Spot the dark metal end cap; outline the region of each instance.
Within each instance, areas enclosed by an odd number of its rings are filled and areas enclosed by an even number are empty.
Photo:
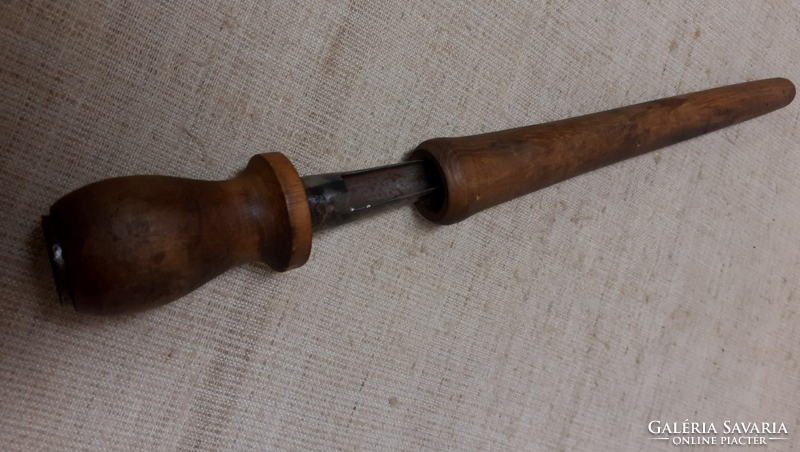
[[[50,216],[42,216],[42,225],[48,250],[49,258],[59,297],[62,306],[74,306],[71,287],[61,246],[57,235],[55,226]]]

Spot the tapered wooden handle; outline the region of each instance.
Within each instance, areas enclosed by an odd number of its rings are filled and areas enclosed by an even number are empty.
[[[43,222],[61,301],[73,304],[76,310],[96,314],[113,314],[134,312],[161,305],[183,296],[231,267],[260,260],[279,272],[303,265],[308,258],[311,246],[311,220],[304,189],[296,171],[287,158],[279,153],[255,155],[240,176],[226,181],[202,181],[159,176],[135,176],[110,179],[88,185],[65,196],[56,202]]]
[[[419,201],[416,206],[425,217],[440,224],[453,224],[487,208],[589,171],[753,118],[788,105],[795,96],[795,87],[788,79],[776,78],[728,86],[649,102],[555,122],[460,138],[438,138],[422,142],[411,155],[411,159],[426,159],[435,163],[445,188],[438,195]]]

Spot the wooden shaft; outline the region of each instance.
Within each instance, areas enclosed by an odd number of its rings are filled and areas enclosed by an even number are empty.
[[[112,314],[134,312],[161,305],[183,296],[232,267],[261,260],[277,271],[284,271],[303,265],[308,259],[311,247],[311,220],[304,189],[296,170],[282,153],[269,153],[254,156],[239,177],[225,181],[202,181],[160,176],[137,176],[109,179],[88,185],[65,196],[53,205],[44,225],[60,297],[79,311],[96,314]]]
[[[775,78],[728,86],[644,103],[549,123],[466,137],[431,139],[420,144],[411,155],[410,159],[425,159],[435,163],[445,188],[438,197],[430,197],[417,203],[418,210],[428,219],[440,224],[453,224],[485,209],[586,172],[750,119],[786,106],[795,97],[795,86],[787,79]]]

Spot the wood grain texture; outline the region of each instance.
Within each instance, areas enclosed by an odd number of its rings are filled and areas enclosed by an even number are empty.
[[[251,262],[262,261],[278,272],[302,266],[309,257],[311,246],[311,221],[304,190],[296,170],[285,156],[279,153],[255,155],[240,175],[227,181],[203,181],[161,176],[135,176],[110,179],[91,184],[63,197],[51,207],[48,242],[60,245],[67,278],[59,287],[60,296],[73,304],[76,310],[96,314],[112,314],[134,312],[158,306],[181,297],[232,267]]]
[[[416,205],[425,218],[440,224],[453,224],[485,209],[586,172],[748,120],[788,105],[795,96],[795,87],[788,79],[776,78],[750,82],[667,98],[555,122],[466,137],[433,139],[423,142],[412,153],[409,159],[428,159],[436,164],[446,189],[437,196],[419,201]]]

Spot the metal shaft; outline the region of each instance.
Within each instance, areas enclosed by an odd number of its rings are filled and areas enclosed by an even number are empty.
[[[350,222],[385,211],[391,208],[413,203],[427,195],[433,195],[440,186],[437,175],[430,162],[418,160],[415,161],[356,171],[305,176],[301,178],[305,189],[311,213],[312,231],[319,231]]]

